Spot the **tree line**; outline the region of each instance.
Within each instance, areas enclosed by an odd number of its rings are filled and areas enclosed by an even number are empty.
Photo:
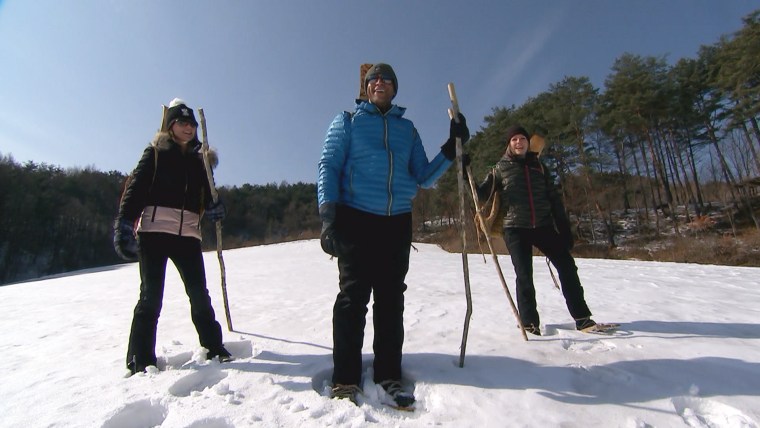
[[[548,147],[541,156],[559,178],[569,210],[589,222],[596,221],[605,224],[605,238],[610,247],[615,245],[615,225],[610,217],[613,210],[642,209],[642,224],[650,224],[649,213],[654,213],[655,235],[665,228],[679,234],[683,224],[703,215],[708,201],[721,201],[732,206],[758,230],[760,226],[756,213],[758,202],[753,196],[753,186],[757,186],[760,173],[760,128],[758,124],[760,105],[760,10],[745,16],[743,28],[731,36],[724,36],[713,45],[701,46],[696,58],[684,58],[669,66],[665,58],[625,53],[615,60],[602,88],[595,88],[586,77],[566,77],[519,106],[495,108],[485,119],[486,126],[465,146],[471,157],[474,174],[482,179],[506,149],[505,132],[508,127],[518,123],[545,137]],[[455,175],[450,172],[441,181],[432,200],[452,218],[457,210]],[[686,207],[685,220],[674,215],[677,207]]]
[[[113,222],[118,212],[119,201],[126,175],[118,171],[100,172],[91,168],[69,169],[34,162],[18,163],[9,155],[0,155],[0,204],[3,214],[0,218],[0,284],[8,283],[76,270],[110,265],[121,262],[114,252],[112,242]],[[224,222],[223,238],[224,248],[230,248],[297,239],[318,237],[320,225],[316,203],[316,184],[295,183],[253,185],[246,184],[240,187],[219,187],[219,192],[226,204],[228,215]],[[207,251],[216,248],[214,225],[203,221],[203,246]]]
[[[541,156],[559,178],[568,208],[578,221],[576,233],[584,229],[595,235],[594,226],[584,227],[583,222],[604,224],[604,236],[591,236],[614,247],[616,226],[611,215],[613,210],[641,210],[642,232],[654,215],[655,235],[666,229],[678,234],[685,223],[703,215],[708,202],[719,200],[734,207],[755,228],[760,228],[751,185],[760,181],[760,129],[758,122],[760,103],[760,10],[746,16],[741,30],[699,50],[697,58],[685,58],[670,66],[664,58],[623,53],[613,64],[603,88],[595,88],[587,77],[566,77],[519,106],[497,107],[484,120],[485,124],[465,147],[471,156],[474,175],[482,179],[506,149],[505,132],[508,127],[518,123],[546,138],[547,147]],[[7,154],[0,161],[0,284],[119,262],[112,248],[112,227],[125,175],[117,171],[100,172],[90,168],[65,170],[59,167],[31,162],[18,164]],[[316,203],[316,185],[310,183],[227,186],[218,189],[229,211],[223,227],[224,248],[319,237],[320,223]],[[432,190],[422,191],[415,200],[413,216],[417,233],[424,233],[431,224],[454,224],[459,212],[455,169],[451,168]],[[216,248],[213,225],[203,224],[204,249]],[[674,214],[678,207],[687,208],[684,220]]]

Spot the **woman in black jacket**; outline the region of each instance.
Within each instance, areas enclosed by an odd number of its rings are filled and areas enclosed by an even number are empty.
[[[529,133],[519,125],[508,129],[506,152],[486,179],[478,188],[479,197],[486,199],[491,188],[499,192],[500,202],[499,211],[504,220],[503,233],[516,275],[517,303],[522,324],[529,333],[540,335],[540,323],[533,280],[532,251],[534,246],[547,256],[557,269],[567,307],[579,331],[593,327],[595,323],[591,318],[591,313],[584,299],[584,292],[579,279],[575,262],[570,252],[573,246],[573,237],[561,196],[546,168],[538,158],[537,153],[529,151]]]
[[[201,248],[200,218],[204,213],[212,222],[224,218],[225,209],[221,201],[213,204],[208,181],[197,137],[197,125],[192,109],[176,98],[168,109],[163,128],[145,150],[127,185],[121,201],[118,218],[115,223],[114,244],[117,253],[126,260],[139,260],[141,282],[139,299],[135,308],[131,329],[126,364],[132,374],[145,371],[146,366],[155,366],[157,361],[155,353],[157,323],[161,310],[167,261],[171,259],[181,276],[191,305],[191,317],[199,336],[201,346],[208,350],[207,359],[217,357],[221,361],[231,361],[231,355],[223,346],[221,326],[216,320],[206,284],[205,271]]]

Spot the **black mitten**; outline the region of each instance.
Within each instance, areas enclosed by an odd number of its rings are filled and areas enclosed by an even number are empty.
[[[458,113],[458,122],[451,118],[450,125],[450,138],[460,138],[464,145],[470,138],[470,133],[468,128],[466,124],[466,119],[462,113]]]
[[[211,221],[215,223],[222,220],[226,217],[226,208],[224,204],[221,199],[218,199],[216,203],[212,201],[205,210],[204,215]]]
[[[450,137],[441,147],[441,151],[447,159],[452,160],[456,157],[456,149],[455,142],[456,138],[460,138],[463,145],[469,140],[470,136],[465,117],[460,112],[458,116],[459,120],[458,124],[453,118],[450,123]]]
[[[134,230],[134,223],[124,219],[117,219],[114,224],[114,247],[117,254],[123,259],[129,261],[136,261],[138,258],[139,245],[136,238]]]
[[[340,245],[336,235],[335,224],[335,220],[336,212],[335,203],[325,203],[319,207],[319,212],[322,223],[322,228],[320,238],[320,243],[324,252],[334,257],[339,257],[339,249]]]

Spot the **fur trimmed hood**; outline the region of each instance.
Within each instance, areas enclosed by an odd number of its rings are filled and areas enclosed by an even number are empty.
[[[160,150],[168,150],[172,144],[176,144],[172,139],[170,135],[167,131],[161,131],[156,133],[151,144],[153,146]],[[208,155],[209,163],[214,170],[219,164],[219,159],[217,151],[209,146]],[[200,155],[201,145],[200,141],[196,138],[188,143],[190,149]]]

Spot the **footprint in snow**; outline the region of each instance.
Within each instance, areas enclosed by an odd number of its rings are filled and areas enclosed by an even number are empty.
[[[158,365],[159,370],[164,371],[170,368],[173,369],[179,369],[184,365],[192,360],[193,356],[193,351],[186,351],[170,355],[166,355],[162,358],[158,358]]]
[[[607,352],[616,349],[616,346],[612,343],[602,340],[580,341],[569,339],[562,339],[560,343],[564,350],[580,353],[596,353]]]
[[[234,424],[222,418],[206,418],[197,420],[186,427],[188,428],[233,428],[236,426]]]
[[[112,413],[106,420],[101,428],[125,428],[139,426],[160,426],[164,421],[168,414],[168,409],[157,400],[151,399],[146,399],[126,404]]]
[[[183,350],[177,350],[173,348],[183,346],[181,342],[175,340],[169,345],[163,347],[163,356],[158,357],[157,367],[160,371],[164,371],[168,369],[180,369],[188,363],[194,360],[202,361],[205,360],[205,351],[201,351],[202,348],[198,348],[195,352]],[[228,341],[224,342],[224,346],[236,359],[249,358],[253,356],[253,343],[249,340],[240,340],[238,341]]]
[[[598,353],[611,351],[617,348],[611,341],[600,339],[601,336],[590,335],[577,332],[573,325],[547,324],[545,328],[544,336],[550,336],[559,335],[565,337],[560,339],[560,344],[564,350],[580,353]],[[578,336],[579,334],[583,337]]]
[[[710,428],[735,427],[758,428],[758,423],[737,409],[722,403],[697,397],[676,397],[671,400],[675,410],[684,421],[687,426],[695,428]]]
[[[171,395],[179,397],[186,397],[195,392],[199,392],[214,386],[227,377],[226,373],[222,371],[218,364],[209,364],[211,365],[201,367],[196,371],[184,376],[178,380],[170,387],[168,391]]]

